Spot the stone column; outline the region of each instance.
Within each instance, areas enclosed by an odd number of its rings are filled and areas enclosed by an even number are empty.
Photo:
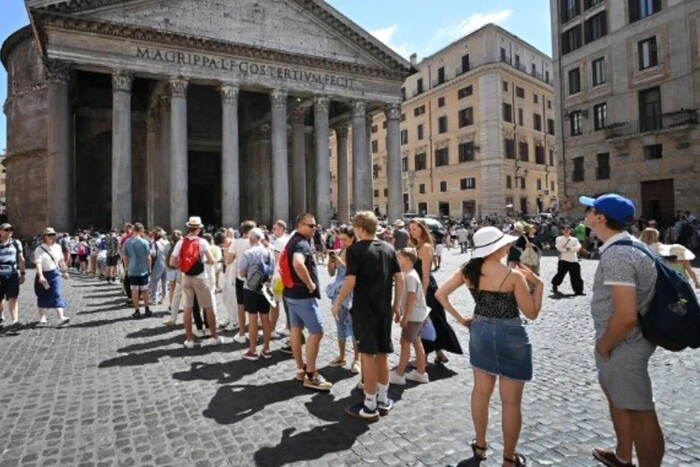
[[[281,219],[289,222],[289,203],[288,151],[287,134],[287,93],[283,90],[274,90],[270,95],[272,111],[272,135],[271,139],[272,147],[272,173],[273,213],[274,221]]]
[[[353,197],[355,211],[372,210],[372,182],[371,163],[368,163],[368,150],[366,126],[366,103],[362,101],[356,101],[352,104],[353,112]]]
[[[292,211],[292,215],[296,216],[307,210],[306,175],[306,165],[305,154],[306,150],[305,139],[305,126],[306,110],[297,108],[292,115]]]
[[[222,190],[221,195],[222,225],[237,228],[240,223],[240,183],[239,140],[238,107],[239,88],[232,84],[221,84],[220,90],[222,101],[222,120],[223,124],[222,133]]]
[[[126,222],[132,222],[132,150],[131,139],[131,90],[133,78],[129,73],[122,71],[117,71],[112,75],[113,95],[112,124],[112,197],[111,222],[113,228],[119,228]]]
[[[160,179],[160,187],[161,191],[158,205],[154,216],[156,223],[166,229],[171,226],[170,209],[170,185],[171,155],[170,151],[171,137],[171,100],[169,95],[161,95],[159,99],[160,114],[159,143],[159,148],[160,154],[157,172]]]
[[[319,96],[314,99],[314,123],[315,147],[315,165],[317,174],[316,181],[316,199],[315,214],[317,222],[327,228],[330,224],[331,220],[330,197],[330,172],[329,149],[329,109],[330,99],[327,97]]]
[[[147,125],[147,147],[146,156],[147,174],[146,197],[146,221],[148,226],[156,226],[156,209],[160,199],[164,194],[162,188],[161,179],[159,171],[161,153],[159,149],[159,139],[157,135],[157,131],[160,126],[160,121],[159,106],[156,100],[148,110],[146,123]]]
[[[71,152],[70,124],[71,120],[68,89],[70,77],[69,73],[70,69],[68,63],[51,60],[46,62],[46,77],[48,84],[48,93],[47,149],[48,155],[47,165],[48,201],[48,223],[58,231],[72,231],[73,225],[74,189],[73,160]]]
[[[171,101],[170,140],[170,220],[171,228],[184,229],[188,218],[188,152],[187,129],[187,93],[188,81],[178,77],[174,77],[169,80]],[[196,216],[197,213],[190,213]]]
[[[372,127],[373,117],[369,114],[367,114],[366,123],[366,132],[367,150],[366,154],[368,167],[370,168],[370,174],[369,181],[367,189],[369,193],[371,210],[374,210],[374,193],[375,183],[373,165],[374,167],[374,154],[372,150],[372,133],[371,129]],[[381,212],[381,206],[380,209]]]
[[[387,174],[388,202],[388,208],[387,217],[390,222],[403,218],[403,198],[402,175],[402,166],[400,144],[400,120],[401,108],[399,104],[391,104],[386,107],[385,111],[387,122],[386,144],[387,150]]]
[[[349,212],[349,192],[348,181],[349,177],[348,170],[348,136],[349,130],[347,125],[341,125],[335,128],[337,147],[337,175],[338,185],[337,189],[338,209],[338,220],[340,224],[348,224],[350,219]]]

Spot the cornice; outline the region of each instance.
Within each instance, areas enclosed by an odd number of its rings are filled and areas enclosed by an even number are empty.
[[[32,159],[44,158],[47,156],[47,152],[46,148],[33,148],[25,151],[11,152],[7,153],[2,162],[5,167],[9,167],[10,165],[23,160]]]

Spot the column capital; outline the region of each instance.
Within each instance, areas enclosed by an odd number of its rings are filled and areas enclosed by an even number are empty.
[[[127,71],[121,70],[115,70],[112,75],[112,86],[113,92],[120,91],[131,92],[132,88],[133,80],[133,75]]]
[[[385,107],[384,112],[386,116],[387,120],[400,120],[401,112],[401,108],[400,104],[387,104]]]
[[[220,92],[223,103],[228,104],[232,104],[237,105],[239,96],[239,87],[232,83],[222,83],[220,86]]]
[[[326,96],[316,96],[313,103],[314,105],[314,113],[322,113],[327,114],[329,110],[330,102],[330,98]]]
[[[353,101],[352,104],[352,109],[353,117],[365,117],[366,113],[366,103],[365,101],[361,101],[357,100],[359,101]]]
[[[70,63],[64,61],[52,59],[44,59],[45,76],[47,81],[51,83],[56,83],[67,84],[69,81]]]
[[[181,77],[171,77],[169,80],[169,85],[172,97],[186,97],[188,82],[185,78]]]
[[[274,109],[286,108],[287,104],[287,100],[288,96],[287,91],[279,89],[274,89],[270,94],[270,99],[273,110]]]
[[[295,107],[291,112],[291,117],[292,123],[300,124],[304,124],[306,120],[307,110],[305,107]]]
[[[164,106],[167,108],[169,108],[171,99],[169,95],[165,94],[161,94],[159,97],[159,101],[160,105]]]
[[[348,136],[349,132],[349,128],[347,124],[343,124],[334,127],[334,130],[336,134],[337,139],[346,139]]]

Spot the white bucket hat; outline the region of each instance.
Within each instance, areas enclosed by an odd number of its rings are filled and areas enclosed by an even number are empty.
[[[502,247],[518,240],[518,237],[510,235],[504,233],[496,227],[488,226],[490,227],[484,227],[475,232],[473,236],[474,247],[471,254],[472,258],[485,258]]]

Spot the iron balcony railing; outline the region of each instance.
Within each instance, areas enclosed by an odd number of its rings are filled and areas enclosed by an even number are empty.
[[[646,132],[658,131],[672,128],[698,124],[698,119],[697,110],[693,109],[681,109],[681,110],[669,113],[652,115],[641,119],[614,123],[603,128],[607,139],[628,136]]]

